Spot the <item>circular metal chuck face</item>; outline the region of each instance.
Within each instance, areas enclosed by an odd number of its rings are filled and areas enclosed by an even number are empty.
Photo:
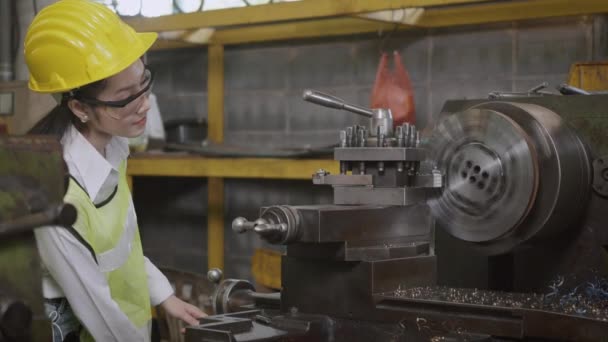
[[[507,252],[525,241],[553,236],[568,228],[585,208],[590,186],[590,166],[588,154],[581,140],[562,120],[558,114],[538,105],[504,102],[485,102],[458,113],[445,115],[438,123],[428,141],[429,158],[445,176],[445,187],[436,192],[429,202],[432,213],[439,226],[455,237],[474,244],[486,253],[495,254]]]
[[[439,123],[431,139],[432,153],[439,168],[445,170],[446,184],[440,196],[431,201],[431,207],[435,216],[452,235],[466,241],[475,242],[483,242],[497,239],[516,227],[529,210],[538,186],[538,168],[535,149],[522,129],[513,120],[496,111],[475,109],[451,115]]]
[[[238,296],[239,293],[244,293],[248,291],[255,292],[255,287],[249,282],[245,280],[233,279],[226,279],[219,284],[212,298],[212,304],[213,310],[216,315],[234,312],[238,308],[238,304],[246,304],[248,303],[243,303],[239,300],[235,300],[235,304],[231,305],[231,300]]]

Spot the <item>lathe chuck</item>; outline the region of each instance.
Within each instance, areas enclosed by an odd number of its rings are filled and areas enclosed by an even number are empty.
[[[504,253],[526,241],[538,238],[554,237],[580,216],[589,195],[591,171],[588,153],[580,138],[569,128],[558,114],[539,105],[504,102],[486,102],[460,112],[441,117],[428,141],[429,159],[445,176],[445,187],[437,191],[429,203],[439,226],[455,237],[474,244],[490,254]]]

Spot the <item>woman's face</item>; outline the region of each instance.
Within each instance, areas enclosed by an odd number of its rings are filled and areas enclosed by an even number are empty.
[[[88,128],[103,134],[132,138],[141,135],[145,129],[147,112],[150,108],[149,97],[152,75],[150,70],[146,69],[142,61],[138,60],[121,72],[108,78],[105,83],[104,88],[95,98],[100,104],[88,105],[91,112],[89,117]]]

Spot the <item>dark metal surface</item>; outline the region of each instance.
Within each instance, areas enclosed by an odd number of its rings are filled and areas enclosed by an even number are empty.
[[[286,256],[282,261],[282,295],[281,308],[284,313],[294,306],[301,312],[319,314],[348,319],[370,319],[375,315],[373,311],[375,304],[372,294],[395,290],[400,286],[424,286],[424,284],[433,284],[436,280],[434,256],[425,256],[364,262],[344,262],[328,260],[317,260]]]
[[[312,242],[317,243],[351,241],[370,241],[386,239],[396,239],[403,236],[427,240],[430,236],[433,222],[428,215],[429,211],[428,207],[424,205],[405,207],[356,206],[320,205],[318,206],[291,206],[298,211],[301,221],[301,235],[300,242]]]
[[[604,155],[599,157],[593,161],[593,190],[599,195],[604,197],[608,197],[608,155]]]
[[[274,206],[260,208],[260,218],[253,222],[240,218],[233,220],[233,228],[238,232],[255,231],[259,234],[268,242],[277,244],[373,241],[382,244],[397,240],[402,237],[408,237],[408,242],[423,241],[428,242],[433,233],[433,221],[430,216],[428,206],[423,204],[415,206],[399,207],[387,207],[366,205],[354,206],[326,205],[294,206]],[[267,235],[255,229],[264,225],[282,226],[281,231],[275,231],[273,235]],[[344,253],[336,257],[344,257]]]
[[[224,342],[269,341],[276,341],[281,337],[285,336],[289,333],[284,330],[268,327],[255,321],[255,317],[263,313],[258,310],[251,310],[235,314],[217,315],[212,317],[202,318],[199,326],[190,326],[186,328],[185,337],[186,341],[209,341]]]
[[[75,207],[68,203],[53,207],[46,210],[8,221],[0,222],[0,238],[5,238],[22,233],[31,231],[35,227],[39,227],[48,225],[71,226],[76,221],[77,215]]]
[[[41,284],[40,262],[32,230],[43,225],[55,223],[69,223],[75,221],[75,211],[73,207],[63,205],[63,197],[65,190],[64,176],[66,171],[59,142],[55,139],[43,137],[14,137],[0,136],[0,299],[0,341],[50,341],[51,327],[44,312]]]
[[[164,125],[166,133],[166,142],[174,144],[197,144],[200,146],[207,137],[207,125],[206,120],[202,122],[196,119],[178,119],[176,120],[167,121]]]
[[[416,320],[418,330],[430,332],[433,330],[456,331],[489,334],[493,336],[508,338],[540,337],[556,339],[584,341],[594,341],[608,331],[608,303],[604,301],[595,301],[596,298],[581,296],[576,303],[564,304],[564,298],[548,294],[503,292],[439,287],[404,288],[394,292],[377,296],[379,309],[384,310],[411,313],[410,321]]]
[[[0,340],[17,341],[26,341],[31,339],[32,312],[28,305],[21,301],[10,297],[0,298]]]
[[[51,207],[59,207],[63,202],[63,195],[65,191],[64,175],[68,172],[65,168],[61,153],[61,146],[56,139],[41,137],[24,137],[0,136],[0,191],[0,222],[6,222],[32,214],[44,211]]]
[[[429,196],[429,190],[433,188],[419,187],[402,187],[398,188],[384,187],[334,187],[334,203],[344,205],[352,205],[373,203],[386,206],[405,206],[414,205],[418,203],[425,202]]]
[[[338,148],[334,149],[334,159],[344,161],[420,161],[426,159],[426,154],[424,149],[412,147],[367,147],[363,148],[353,147],[347,147],[345,148]]]

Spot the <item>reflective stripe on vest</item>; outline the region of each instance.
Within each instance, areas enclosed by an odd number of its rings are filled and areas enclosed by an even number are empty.
[[[64,198],[65,202],[73,204],[76,208],[78,213],[78,218],[73,228],[92,249],[100,271],[106,276],[112,298],[133,324],[139,329],[144,328],[151,318],[151,309],[146,270],[141,243],[130,193],[126,180],[126,161],[120,166],[119,177],[119,183],[115,192],[111,198],[97,207],[89,197],[85,190],[74,180],[70,179],[67,192]],[[81,334],[81,340],[93,340],[89,334]]]
[[[135,225],[130,223],[135,222],[136,217],[133,217],[134,210],[132,210],[133,203],[131,202],[129,209],[127,212],[127,216],[124,222],[124,229],[122,235],[114,248],[101,253],[96,253],[96,256],[99,267],[102,272],[108,272],[116,270],[125,263],[131,253],[132,247],[132,242],[137,229]]]

